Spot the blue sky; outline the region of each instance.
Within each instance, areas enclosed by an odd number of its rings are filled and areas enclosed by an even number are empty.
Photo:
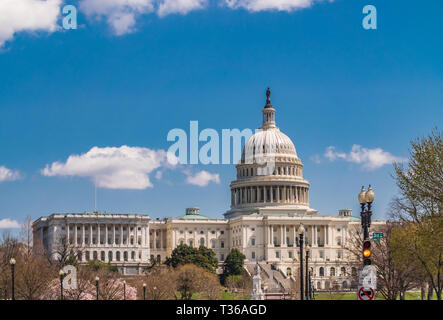
[[[115,9],[92,12],[87,2],[52,0],[53,5],[73,4],[78,6],[78,30],[51,29],[51,24],[62,25],[61,15],[34,28],[15,25],[16,32],[8,35],[5,6],[0,6],[0,42],[3,33],[3,44],[0,51],[0,166],[9,171],[0,180],[0,218],[22,222],[25,216],[36,218],[56,212],[81,212],[93,210],[93,186],[90,178],[75,176],[44,176],[41,170],[55,162],[65,163],[69,156],[86,154],[94,147],[101,148],[126,146],[166,151],[171,144],[165,140],[169,130],[177,127],[189,131],[189,121],[198,119],[200,129],[247,128],[260,127],[266,87],[271,87],[278,127],[291,138],[304,165],[304,177],[311,182],[310,205],[322,214],[337,214],[339,208],[350,208],[358,215],[357,195],[362,185],[372,184],[376,195],[374,217],[384,219],[390,199],[396,194],[391,165],[387,164],[373,168],[374,161],[407,158],[410,139],[429,133],[433,127],[442,125],[443,78],[442,3],[438,1],[363,1],[355,0],[315,1],[307,8],[290,7],[273,7],[261,9],[254,6],[254,0],[227,3],[189,0],[195,10],[164,6],[168,1],[153,6],[164,10],[146,8],[142,11],[124,11],[131,24],[115,29]],[[160,165],[146,174],[152,187],[111,189],[104,187],[98,189],[98,207],[101,211],[146,213],[155,218],[182,215],[186,207],[198,206],[205,215],[218,218],[229,208],[230,198],[229,183],[236,177],[234,165],[189,165],[175,170]],[[377,7],[377,30],[362,29],[362,9],[367,3]],[[189,183],[189,179],[204,170],[213,178],[205,187]],[[361,146],[353,156],[350,152],[353,145]]]

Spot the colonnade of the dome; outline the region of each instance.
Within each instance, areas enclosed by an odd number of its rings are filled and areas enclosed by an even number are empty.
[[[235,187],[231,188],[231,207],[241,206],[255,204],[301,204],[308,205],[309,201],[309,192],[308,187],[285,185],[261,185],[259,186],[255,186]]]

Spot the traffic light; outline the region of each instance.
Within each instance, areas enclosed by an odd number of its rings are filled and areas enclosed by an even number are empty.
[[[371,247],[371,243],[369,240],[365,240],[363,243],[363,264],[366,265],[371,265],[371,260],[370,258],[372,253],[370,249]]]

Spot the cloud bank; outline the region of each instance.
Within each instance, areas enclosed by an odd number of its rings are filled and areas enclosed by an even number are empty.
[[[48,177],[60,176],[83,177],[90,178],[99,188],[112,189],[131,189],[142,190],[153,186],[150,179],[151,172],[158,181],[162,179],[163,170],[168,169],[174,169],[179,167],[178,158],[174,155],[164,150],[155,150],[139,147],[130,147],[125,145],[120,147],[93,147],[88,152],[78,155],[70,155],[65,162],[54,162],[41,170],[41,174]],[[206,186],[211,182],[220,183],[219,174],[212,174],[204,170],[192,175],[189,170],[183,170],[187,177],[186,182],[190,184],[201,186]]]
[[[14,181],[20,179],[21,176],[19,171],[9,169],[3,166],[0,166],[0,182],[9,181]]]
[[[186,182],[190,184],[200,186],[200,187],[207,186],[210,182],[214,182],[218,184],[220,183],[220,181],[219,174],[212,174],[209,172],[204,170],[192,175],[188,175]]]
[[[57,30],[58,27],[57,22],[61,11],[60,7],[62,0],[0,0],[0,46],[3,46],[6,41],[11,40],[16,33],[25,31],[28,32],[43,31],[51,33]]]
[[[402,162],[407,160],[407,159],[395,156],[388,152],[380,148],[368,149],[354,143],[349,153],[337,152],[335,146],[329,146],[326,150],[324,155],[329,161],[344,160],[353,163],[360,164],[366,169],[371,170],[375,170],[385,165],[390,164],[394,162]]]
[[[94,147],[86,153],[78,155],[73,155],[69,156],[66,162],[55,162],[45,167],[41,172],[45,176],[68,176],[89,177],[95,182],[97,187],[111,189],[145,189],[153,186],[149,178],[149,174],[156,169],[163,167],[175,166],[167,161],[167,152],[163,150],[152,150],[147,148],[123,146],[120,147],[106,147],[104,148]]]
[[[19,228],[21,227],[19,223],[15,220],[9,219],[10,218],[6,218],[1,220],[0,221],[0,229]]]
[[[318,0],[224,0],[224,2],[229,8],[233,9],[237,9],[242,8],[252,12],[255,12],[269,10],[285,11],[289,12],[302,9],[308,8],[312,6],[314,2],[318,2]]]

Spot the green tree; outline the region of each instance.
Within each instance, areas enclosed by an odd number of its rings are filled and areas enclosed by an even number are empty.
[[[239,251],[240,250],[233,248],[230,252],[226,258],[224,263],[223,268],[222,282],[224,283],[226,278],[229,276],[234,275],[242,275],[243,273],[243,269],[245,257],[245,255]]]
[[[189,264],[193,264],[209,271],[215,273],[216,269],[218,266],[218,261],[214,251],[201,245],[198,249],[189,246],[183,243],[173,250],[171,256],[166,259],[165,264],[174,268],[184,265]]]
[[[394,177],[399,190],[399,196],[393,199],[391,216],[403,222],[405,227],[396,231],[391,242],[391,247],[397,265],[402,266],[412,263],[421,269],[440,300],[443,286],[442,270],[443,266],[443,228],[442,224],[443,208],[443,146],[442,133],[436,128],[426,137],[412,141],[408,164],[394,163],[395,172]]]

